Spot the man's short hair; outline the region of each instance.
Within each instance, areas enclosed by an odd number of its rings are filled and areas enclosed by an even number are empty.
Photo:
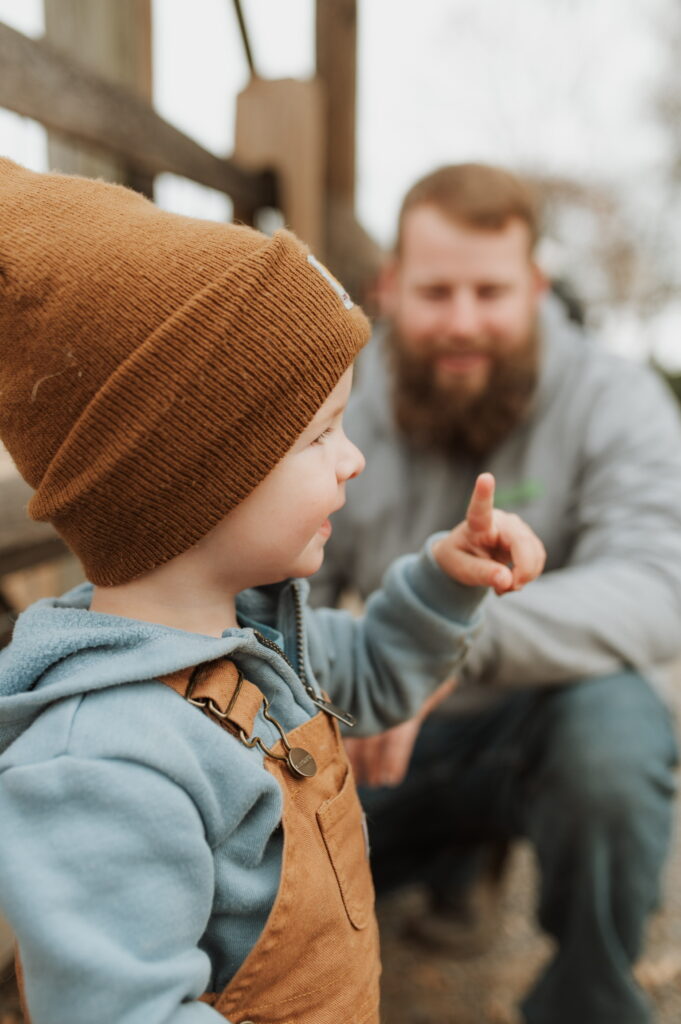
[[[426,205],[434,207],[446,218],[458,224],[475,229],[494,231],[503,229],[510,220],[517,219],[526,224],[529,234],[529,252],[533,252],[539,236],[539,215],[536,201],[530,186],[511,173],[501,168],[477,163],[466,163],[439,168],[416,182],[406,194],[399,214],[396,250],[398,256],[401,249],[405,218],[413,208]]]

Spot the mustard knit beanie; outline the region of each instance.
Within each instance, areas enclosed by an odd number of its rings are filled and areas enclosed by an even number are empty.
[[[100,586],[127,582],[190,548],[254,489],[289,449],[352,362],[369,335],[368,320],[295,236],[282,230],[270,238],[247,227],[214,223],[169,214],[127,188],[76,177],[32,172],[0,158],[0,436],[26,481],[36,490],[28,508],[32,518],[51,521],[82,562],[88,577]]]

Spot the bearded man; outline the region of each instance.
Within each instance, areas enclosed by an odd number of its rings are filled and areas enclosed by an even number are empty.
[[[482,948],[489,935],[489,903],[510,840],[524,836],[534,847],[540,871],[539,922],[556,940],[555,954],[522,1004],[526,1024],[640,1024],[650,1021],[650,1007],[630,968],[641,952],[645,920],[659,901],[659,882],[670,834],[676,748],[670,716],[656,689],[655,667],[681,651],[681,433],[676,405],[655,373],[602,351],[551,299],[534,257],[538,231],[531,195],[520,180],[500,168],[464,164],[435,171],[410,189],[400,213],[396,250],[381,287],[385,321],[366,354],[347,419],[348,433],[367,455],[367,470],[348,489],[347,505],[336,515],[324,567],[313,588],[316,601],[331,603],[348,587],[368,596],[395,555],[417,548],[428,535],[461,516],[474,478],[482,468],[496,474],[499,506],[520,510],[548,549],[547,573],[530,588],[489,602],[483,624],[447,700],[434,713],[368,741],[351,741],[351,756],[364,790],[370,825],[373,867],[378,891],[418,880],[426,884],[432,911],[412,926],[422,939],[460,954]]]

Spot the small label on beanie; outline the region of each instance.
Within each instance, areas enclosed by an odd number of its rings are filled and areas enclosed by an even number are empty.
[[[308,254],[308,261],[321,275],[328,283],[341,300],[345,308],[349,310],[353,308],[354,304],[347,292],[339,281],[330,273],[326,267],[311,254]]]

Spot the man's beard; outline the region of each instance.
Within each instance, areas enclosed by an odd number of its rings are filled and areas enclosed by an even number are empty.
[[[479,458],[491,452],[528,414],[538,379],[539,346],[537,330],[533,330],[521,346],[508,354],[494,355],[493,346],[485,346],[483,350],[492,352],[492,363],[488,379],[481,392],[469,394],[454,382],[450,389],[437,384],[432,355],[426,358],[407,351],[394,327],[386,338],[393,371],[393,407],[397,425],[415,447],[451,454],[463,454]]]

